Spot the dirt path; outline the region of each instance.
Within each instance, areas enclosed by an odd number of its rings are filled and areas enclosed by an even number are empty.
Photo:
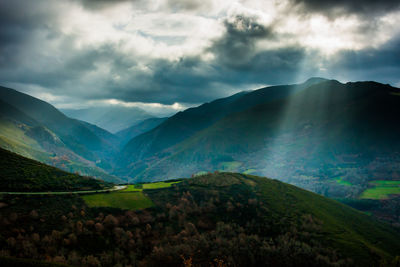
[[[127,186],[114,186],[113,188],[100,190],[79,191],[57,192],[0,192],[0,194],[15,195],[57,195],[76,194],[86,194],[101,193],[117,191],[122,190],[127,188]]]

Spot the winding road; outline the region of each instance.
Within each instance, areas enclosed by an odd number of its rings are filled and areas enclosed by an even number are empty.
[[[86,194],[103,193],[108,192],[119,191],[127,188],[127,186],[114,186],[113,188],[100,190],[79,191],[57,192],[0,192],[0,196],[1,194],[12,195],[58,195],[77,194]]]

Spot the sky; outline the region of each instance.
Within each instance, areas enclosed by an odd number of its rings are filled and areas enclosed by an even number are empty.
[[[314,76],[336,79],[342,82],[365,80],[372,80],[400,87],[400,0],[326,0],[263,0],[235,1],[215,0],[67,0],[63,1],[43,0],[0,0],[0,84],[35,96],[51,103],[60,108],[82,108],[90,106],[113,105],[133,106],[160,113],[169,113],[245,90],[250,90],[270,85],[297,83]]]

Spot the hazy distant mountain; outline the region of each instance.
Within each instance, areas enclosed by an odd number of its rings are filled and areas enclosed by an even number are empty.
[[[169,118],[164,117],[166,118],[152,118],[146,119],[128,128],[118,132],[115,134],[119,139],[122,145],[124,145],[133,138],[141,134],[151,130],[153,129]]]
[[[397,176],[400,146],[400,89],[373,82],[362,82],[342,84],[333,80],[318,83],[298,89],[294,86],[269,87],[238,96],[231,105],[237,107],[237,112],[232,112],[214,123],[197,131],[188,137],[184,130],[187,124],[171,124],[170,131],[164,131],[170,122],[178,121],[180,116],[186,116],[186,122],[197,122],[198,118],[190,114],[209,114],[205,104],[189,112],[185,111],[172,117],[156,128],[131,140],[122,152],[120,173],[141,180],[151,180],[155,177],[160,178],[184,177],[202,171],[212,171],[218,169],[222,171],[235,171],[259,174],[280,179],[326,195],[342,197],[357,196],[368,187],[368,181],[376,179],[389,180]],[[252,98],[261,100],[248,109],[240,108]],[[209,104],[223,103],[226,98]],[[227,109],[223,104],[218,108]],[[190,129],[196,128],[189,124]],[[275,97],[279,91],[280,97]]]
[[[118,144],[112,135],[99,134],[100,130],[90,127],[74,119],[70,119],[51,105],[41,100],[8,88],[0,87],[0,99],[1,103],[0,114],[0,146],[27,157],[35,159],[72,172],[77,171],[85,175],[90,175],[102,178],[108,180],[116,180],[116,177],[107,174],[98,167],[112,168],[108,164],[116,151]]]
[[[154,116],[139,108],[135,107],[111,106],[106,106],[102,107],[95,107],[83,109],[62,109],[61,111],[69,117],[74,118],[94,124],[112,133],[115,133],[122,130],[132,126],[146,119],[150,118]]]

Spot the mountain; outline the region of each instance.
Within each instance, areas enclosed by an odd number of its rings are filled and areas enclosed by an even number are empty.
[[[0,87],[0,99],[1,103],[0,114],[0,146],[4,148],[25,156],[63,169],[67,171],[78,172],[85,175],[89,175],[101,178],[105,180],[118,180],[117,178],[104,172],[100,167],[106,168],[111,167],[104,164],[110,162],[117,150],[118,145],[115,141],[115,137],[110,134],[106,134],[98,128],[86,125],[74,119],[70,119],[51,105],[41,100],[5,87]]]
[[[104,129],[99,127],[96,125],[83,121],[78,120],[80,123],[90,130],[99,137],[105,140],[107,140],[108,144],[113,147],[116,148],[120,145],[121,140],[120,139],[117,135],[111,133]]]
[[[112,133],[115,133],[132,126],[140,122],[145,119],[153,117],[152,115],[141,109],[136,107],[110,106],[105,106],[103,107],[94,107],[83,109],[62,109],[61,111],[69,117],[74,118],[91,123],[100,127]]]
[[[0,192],[29,192],[60,191],[94,190],[103,189],[111,184],[100,181],[93,178],[85,177],[70,173],[61,170],[21,156],[6,150],[0,148],[0,167],[1,171],[0,176]]]
[[[116,266],[220,266],[395,266],[399,263],[400,231],[367,215],[338,202],[282,182],[262,177],[233,173],[215,173],[174,182],[171,187],[159,187],[155,184],[131,185],[131,190],[106,194],[90,195],[91,199],[97,199],[97,205],[93,207],[86,202],[89,196],[74,195],[45,197],[35,196],[4,196],[1,200],[2,219],[0,225],[2,256],[19,257],[56,262],[77,266]],[[113,204],[124,203],[129,199],[133,202],[148,202],[150,207],[139,210],[107,207],[106,199],[113,199]]]
[[[163,123],[154,129],[132,139],[125,147],[118,161],[129,166],[129,163],[140,161],[163,151],[182,141],[200,131],[210,126],[219,120],[230,114],[242,111],[259,104],[280,99],[284,99],[293,93],[315,83],[319,82],[324,79],[318,78],[312,78],[302,84],[296,85],[285,85],[268,87],[249,92],[241,92],[226,98],[219,99],[194,108],[190,108],[169,118]]]
[[[237,107],[236,111],[210,120],[205,104],[189,112],[183,112],[172,117],[156,128],[133,139],[127,144],[122,153],[119,174],[131,177],[137,181],[150,181],[156,177],[160,179],[170,179],[176,177],[183,177],[200,172],[217,170],[224,171],[236,171],[270,176],[328,196],[345,198],[358,197],[366,190],[373,187],[374,181],[388,180],[394,183],[399,180],[397,163],[400,158],[399,152],[400,146],[400,96],[400,89],[373,82],[340,83],[334,80],[324,80],[295,90],[296,86],[270,87],[236,96],[230,105]],[[182,129],[197,122],[196,111],[202,119],[215,122],[204,127],[199,127],[190,134]],[[257,99],[254,104],[245,109],[241,103],[249,103],[249,99]],[[184,116],[187,123],[171,124]],[[223,99],[208,105],[213,105],[227,101]],[[226,105],[220,104],[218,109],[226,109]]]
[[[122,145],[124,145],[133,138],[141,134],[151,130],[155,128],[155,127],[159,125],[167,119],[168,118],[150,118],[142,121],[130,127],[116,133],[115,135],[119,138]]]

